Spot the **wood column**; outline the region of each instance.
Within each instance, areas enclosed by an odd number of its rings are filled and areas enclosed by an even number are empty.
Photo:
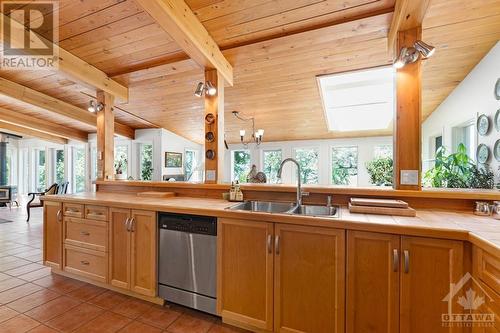
[[[215,183],[223,181],[224,159],[225,150],[224,143],[224,80],[221,74],[215,69],[205,70],[205,81],[210,81],[217,89],[217,94],[213,96],[205,95],[205,115],[212,114],[215,118],[214,123],[208,123],[205,119],[205,133],[212,132],[214,136],[214,141],[208,142],[205,138],[205,183]],[[212,159],[207,158],[207,150],[211,150],[215,152],[215,157]]]
[[[396,103],[394,127],[394,188],[404,190],[421,190],[421,91],[422,87],[421,80],[421,59],[412,64],[409,64],[397,70],[396,79]],[[397,43],[397,52],[403,47],[409,47],[413,46],[414,42],[421,39],[421,28],[419,27],[398,32]],[[402,177],[402,171],[411,173],[418,172],[418,184],[404,184],[407,177]]]
[[[97,91],[97,102],[103,104],[104,108],[100,111],[97,112],[97,180],[113,180],[115,172],[114,169],[114,116],[113,112],[114,98],[111,94],[103,91]]]

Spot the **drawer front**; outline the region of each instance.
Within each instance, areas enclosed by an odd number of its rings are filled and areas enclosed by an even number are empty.
[[[83,218],[84,206],[80,204],[67,203],[63,203],[63,215],[66,216],[74,217],[79,218]]]
[[[100,206],[86,205],[85,208],[85,218],[88,219],[96,220],[101,221],[108,221],[108,208],[106,207]]]
[[[92,279],[100,282],[107,283],[107,254],[104,252],[90,250],[73,246],[65,245],[65,263],[64,270],[68,272]]]
[[[79,246],[99,251],[107,251],[107,223],[96,221],[73,218],[65,218],[65,243],[70,245]]]
[[[495,257],[489,253],[479,248],[475,247],[474,249],[474,253],[475,269],[480,280],[495,291],[498,294],[500,294],[500,260]]]

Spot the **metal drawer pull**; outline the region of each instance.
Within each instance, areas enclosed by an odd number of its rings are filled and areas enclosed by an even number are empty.
[[[91,264],[87,261],[83,260],[79,262],[81,262],[81,264],[85,265],[89,265]]]
[[[62,220],[62,215],[61,217],[62,211],[60,210],[58,210],[57,215],[57,222],[61,222]]]
[[[272,253],[272,235],[268,235],[267,238],[267,249],[268,253]]]
[[[133,217],[131,218],[130,219],[130,230],[131,232],[135,232],[135,218]]]
[[[276,255],[279,255],[280,253],[280,237],[279,235],[275,237],[275,251]]]
[[[89,232],[85,231],[81,231],[80,234],[84,236],[88,236],[91,234]]]
[[[126,218],[126,221],[125,219],[124,224],[128,233],[129,230],[130,232],[129,227],[129,222],[130,218]]]
[[[409,252],[408,250],[404,250],[404,271],[405,273],[409,273],[409,266],[410,264],[409,259],[410,261],[409,256]]]
[[[398,271],[399,260],[399,256],[398,251],[397,249],[393,249],[393,271],[396,272]]]

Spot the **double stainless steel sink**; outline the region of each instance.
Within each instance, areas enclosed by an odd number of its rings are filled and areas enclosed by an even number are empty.
[[[245,201],[227,208],[231,210],[248,211],[281,214],[324,217],[334,218],[339,216],[339,211],[338,206],[303,205],[298,205],[292,202],[276,202],[258,201]]]

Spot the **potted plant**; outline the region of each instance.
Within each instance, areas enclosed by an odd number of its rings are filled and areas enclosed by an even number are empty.
[[[127,179],[127,175],[123,173],[123,166],[126,161],[121,160],[115,163],[115,179],[120,180],[125,180]]]

